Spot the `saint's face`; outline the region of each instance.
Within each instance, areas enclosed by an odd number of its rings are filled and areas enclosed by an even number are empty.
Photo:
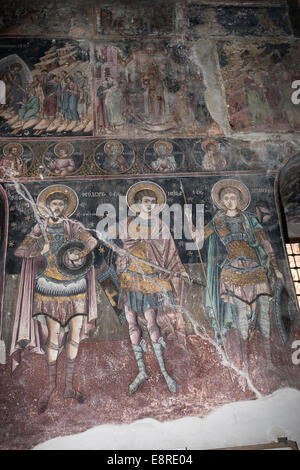
[[[54,218],[58,218],[63,216],[65,209],[65,204],[63,200],[55,199],[49,203],[49,209],[51,213]]]
[[[165,157],[167,154],[167,147],[166,149],[165,145],[159,145],[157,149],[157,153],[161,156]]]
[[[213,153],[217,151],[217,146],[216,146],[213,144],[208,144],[206,148],[207,152]]]
[[[18,151],[17,147],[12,147],[11,150],[11,154],[14,156],[18,156]]]
[[[120,152],[119,151],[119,147],[116,145],[112,145],[110,150],[112,155],[114,156],[118,156]]]
[[[237,209],[238,205],[238,198],[236,194],[228,192],[222,198],[222,203],[226,210],[233,211],[234,211]]]
[[[152,211],[155,209],[156,205],[156,197],[144,196],[141,201],[140,203],[141,211],[144,214],[150,216]]]
[[[60,149],[58,152],[58,157],[61,158],[65,158],[69,155],[67,155],[67,151],[64,149]]]

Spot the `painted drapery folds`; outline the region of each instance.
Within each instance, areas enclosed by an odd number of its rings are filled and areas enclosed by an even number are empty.
[[[285,224],[294,223],[292,233],[296,233],[298,190],[295,174],[299,157],[300,106],[291,101],[292,83],[300,79],[298,40],[293,37],[285,2],[275,1],[268,7],[262,2],[217,2],[181,1],[101,2],[30,2],[16,8],[15,1],[7,5],[6,14],[0,14],[0,79],[5,83],[6,101],[0,108],[0,300],[1,448],[29,448],[51,437],[78,432],[103,423],[123,423],[146,417],[162,420],[194,415],[203,416],[223,403],[258,398],[286,386],[299,388],[299,366],[292,361],[293,345],[300,333],[300,319],[284,245]]]
[[[210,115],[205,100],[205,86],[199,65],[192,60],[189,48],[180,43],[174,44],[164,41],[133,41],[126,44],[111,41],[96,43],[95,56],[97,135],[105,135],[110,133],[127,136],[144,136],[150,133],[166,135],[193,135],[206,132],[211,126],[215,132],[223,134]]]
[[[229,111],[229,117],[232,128],[237,131],[260,131],[271,132],[275,129],[280,130],[299,130],[300,124],[299,108],[291,101],[292,91],[292,83],[299,79],[300,73],[298,56],[299,52],[298,45],[284,42],[261,42],[257,44],[235,44],[223,42],[219,44],[222,73],[224,80]]]
[[[30,136],[65,135],[69,133],[77,135],[91,135],[93,130],[90,85],[89,43],[82,41],[44,40],[32,39],[10,39],[1,39],[1,49],[0,68],[1,78],[6,85],[6,108],[1,115],[1,135]]]

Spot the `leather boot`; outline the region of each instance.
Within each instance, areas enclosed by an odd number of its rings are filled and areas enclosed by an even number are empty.
[[[38,401],[38,414],[41,414],[45,412],[47,408],[52,394],[56,387],[57,362],[58,361],[55,361],[51,363],[50,364],[46,358],[47,363],[48,373],[48,383],[47,387],[41,396]]]
[[[72,359],[66,358],[65,363],[65,372],[66,376],[65,383],[64,397],[67,398],[71,398],[76,399],[79,403],[83,403],[85,399],[84,395],[73,387],[73,379],[76,362],[76,358]]]

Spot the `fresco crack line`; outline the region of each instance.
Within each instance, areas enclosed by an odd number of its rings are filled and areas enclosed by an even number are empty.
[[[201,332],[197,323],[192,317],[189,311],[181,306],[178,306],[174,301],[170,301],[168,290],[157,281],[153,276],[149,276],[144,270],[139,261],[141,259],[133,255],[129,251],[125,250],[127,255],[134,263],[138,271],[144,280],[150,280],[150,282],[157,286],[160,292],[162,304],[177,312],[181,315],[184,313],[191,322],[195,332],[201,339],[208,341],[216,348],[216,354],[222,358],[222,363],[225,367],[229,368],[231,380],[234,381],[231,371],[232,370],[243,380],[245,380],[248,385],[249,389],[253,391],[258,398],[262,396],[260,392],[256,389],[249,376],[249,373],[239,369],[235,365],[229,361],[224,343],[222,342],[222,347],[205,332],[205,335]],[[26,187],[20,183],[11,175],[7,175],[16,189],[17,193],[21,196],[23,200],[29,203],[33,211],[37,222],[41,229],[46,243],[49,242],[48,236],[43,228],[43,223],[39,214],[38,207]],[[178,276],[178,273],[169,270],[144,260],[144,264],[168,273],[168,274]],[[101,240],[115,252],[119,253],[120,249],[113,243],[110,243],[102,238]],[[84,228],[89,232],[95,233],[99,239],[99,232],[96,230],[89,227]],[[194,280],[199,284],[198,280],[188,277],[185,281],[191,284]],[[186,195],[181,181],[180,180],[182,193],[186,202]],[[205,273],[202,259],[199,248],[198,253],[200,258],[203,271]],[[239,385],[245,392],[245,390],[242,380]]]
[[[216,328],[212,325],[203,327],[198,318],[202,318],[204,311],[205,320],[209,320],[207,313],[205,310],[205,303],[202,299],[197,305],[198,312],[195,319],[195,312],[190,308],[177,303],[174,298],[170,298],[170,290],[168,286],[168,282],[162,282],[159,278],[159,276],[154,276],[150,274],[148,268],[152,268],[156,271],[160,271],[166,274],[171,278],[181,278],[181,280],[192,287],[193,281],[201,281],[196,284],[202,284],[202,288],[206,282],[206,292],[210,293],[211,298],[210,285],[207,287],[207,280],[204,262],[201,255],[200,250],[198,250],[199,261],[200,259],[199,267],[203,272],[203,278],[205,282],[196,278],[195,271],[190,273],[190,269],[191,267],[189,263],[182,264],[183,268],[188,270],[186,279],[180,274],[178,277],[178,273],[176,270],[165,268],[164,264],[160,265],[155,262],[148,261],[146,256],[146,259],[140,258],[140,254],[136,255],[136,253],[130,249],[121,248],[116,245],[107,242],[107,240],[100,237],[98,231],[90,225],[90,226],[84,221],[82,225],[82,230],[91,235],[95,235],[96,244],[93,249],[95,249],[97,242],[96,237],[103,245],[101,248],[105,245],[115,254],[120,255],[126,255],[133,268],[135,268],[136,276],[140,276],[143,282],[152,285],[155,292],[159,294],[158,296],[157,303],[162,309],[168,309],[173,312],[175,318],[178,315],[179,321],[186,331],[185,330],[184,335],[180,341],[178,335],[178,347],[185,349],[189,343],[188,334],[194,335],[204,341],[209,342],[209,344],[215,348],[217,362],[228,369],[232,383],[240,388],[244,393],[250,390],[254,393],[257,398],[261,397],[263,394],[258,390],[254,381],[254,376],[250,375],[250,370],[246,368],[241,369],[235,362],[233,358],[228,353],[224,339],[224,336],[221,327],[219,329],[222,342],[218,342],[218,336],[213,337],[212,330]],[[48,185],[41,191],[35,201],[30,193],[31,182],[28,188],[12,175],[7,175],[7,180],[11,181],[7,183],[7,187],[11,186],[14,187],[21,200],[29,203],[34,214],[34,218],[39,225],[41,225],[41,232],[44,223],[42,219],[52,214],[49,213],[43,214],[39,205],[40,195],[47,190],[49,194],[54,191],[54,187],[59,190],[58,186],[68,188],[68,187],[63,184],[54,184],[49,181]],[[167,371],[164,360],[163,350],[166,344],[162,339],[166,336],[161,336],[154,340],[150,336],[154,354],[160,366],[160,370],[166,381],[169,391],[173,393],[178,393],[176,378],[173,378]],[[147,373],[145,372],[144,367],[147,362],[143,363],[143,358],[144,350],[141,341],[145,338],[142,338],[138,344],[132,343],[133,354],[140,368],[139,374],[134,381],[130,384],[129,391],[130,394],[135,393],[141,384],[146,380]],[[218,183],[225,182],[231,188],[229,183],[232,182],[238,183],[241,190],[241,201],[242,207],[241,211],[245,210],[246,206],[250,203],[250,193],[246,186],[241,181],[228,179],[221,179]],[[113,308],[113,301],[116,307],[117,303],[117,297],[116,296],[121,289],[126,287],[125,284],[121,286],[120,276],[118,280],[114,292],[106,291],[103,287],[97,276],[94,276],[99,283],[101,292],[106,295],[107,299]],[[177,179],[177,184],[173,183],[172,192],[168,191],[168,195],[176,193],[179,199],[183,199],[186,204],[188,199],[190,202],[193,198],[186,195],[182,182]],[[70,295],[78,295],[78,298],[84,294],[79,290],[84,288],[84,281],[77,285],[73,277]],[[52,295],[54,291],[52,290],[46,293],[42,292],[42,289],[47,290],[47,283],[40,282],[37,286],[41,288],[40,296],[44,302],[47,295]],[[143,181],[131,185],[127,192],[136,185],[145,186],[146,182],[154,188],[160,187],[162,193],[165,190],[156,183],[152,182]],[[74,192],[74,203],[72,207],[68,206],[69,215],[75,212],[75,205],[77,208],[78,196],[73,189],[69,188],[70,192]],[[95,193],[101,198],[112,194],[112,192],[106,193],[105,191],[105,187],[101,187],[101,192],[97,190],[97,193],[91,192],[91,197],[95,197]],[[207,185],[206,188],[211,191],[211,197],[213,201],[219,204],[219,200],[215,199],[217,193],[213,193],[212,189],[218,184],[216,182],[214,186]],[[123,318],[119,317],[120,324],[122,325],[127,318],[125,313],[123,313]],[[84,187],[85,193],[82,192],[81,195],[86,194],[82,197],[87,197],[89,187]],[[115,192],[115,197],[120,197],[123,193],[122,189],[121,191]],[[86,207],[86,201],[82,201],[79,207]],[[188,322],[192,333],[186,333]],[[55,351],[55,348],[49,343],[48,348]],[[83,266],[82,276],[86,274],[85,266]],[[203,292],[199,291],[197,294],[201,299]],[[215,311],[215,321],[218,322],[218,315]],[[82,211],[78,211],[77,216],[81,218]],[[71,343],[65,347],[73,348],[75,347]],[[121,282],[130,282],[128,277]],[[94,211],[95,216],[99,217],[98,210],[97,208],[97,213]],[[81,400],[80,395],[76,395],[74,390],[74,394],[78,397],[78,401]],[[210,297],[210,303],[214,308],[214,305]],[[38,184],[35,184],[35,190],[37,191]],[[171,202],[172,198],[168,197],[168,202]],[[47,408],[48,402],[42,406]],[[127,204],[130,209],[130,205],[127,198]],[[76,192],[80,188],[77,184]],[[188,291],[184,291],[184,295],[185,297]],[[184,245],[183,245],[178,242],[178,247]],[[144,333],[142,329],[141,333],[142,337]],[[119,240],[123,241],[121,235]],[[184,382],[178,383],[182,386]],[[47,234],[45,240],[47,243]],[[166,319],[167,322],[172,320]],[[164,329],[162,334],[165,335]],[[177,330],[174,337],[176,338]],[[86,269],[90,269],[88,265]],[[73,344],[77,344],[75,340]],[[39,409],[43,409],[40,405]],[[99,302],[98,297],[96,302]],[[185,383],[188,384],[188,379]],[[45,181],[43,184],[47,184]],[[176,186],[176,192],[174,189]],[[203,312],[200,313],[201,309]],[[173,254],[175,255],[175,250]],[[194,258],[195,260],[196,252]]]
[[[146,273],[143,269],[140,262],[134,264],[143,278],[144,279],[149,279],[151,283],[156,284],[160,291],[163,300],[162,303],[174,311],[180,311],[181,315],[183,312],[191,322],[193,326],[195,333],[202,339],[209,342],[215,348],[217,356],[221,357],[221,362],[229,371],[232,383],[234,379],[231,372],[231,368],[241,380],[239,380],[239,385],[244,392],[245,390],[245,385],[244,381],[246,382],[250,390],[254,392],[257,398],[261,398],[262,394],[257,389],[254,385],[249,375],[249,372],[239,369],[235,364],[229,361],[223,339],[222,342],[222,346],[215,341],[204,330],[204,335],[199,328],[203,329],[192,317],[189,311],[181,306],[179,306],[170,300],[167,289],[162,286],[156,279]],[[119,248],[113,243],[101,238],[102,241],[114,251],[119,252]],[[134,261],[141,259],[133,256],[130,252],[126,251],[126,256],[127,256]],[[154,266],[152,263],[147,263],[147,261],[143,260],[143,264]],[[204,273],[205,271],[200,253],[199,254]],[[220,326],[219,328],[221,337],[223,337]],[[188,282],[192,282],[190,278],[185,281]],[[169,271],[169,274],[177,274]],[[156,268],[161,269],[160,267],[155,266]],[[100,236],[98,232],[96,236]]]
[[[190,313],[187,309],[180,307],[170,301],[167,290],[160,285],[157,281],[145,273],[140,263],[136,263],[137,268],[144,279],[149,279],[158,286],[161,291],[162,296],[164,305],[169,306],[172,310],[176,310],[180,309],[187,317],[191,322],[193,326],[195,333],[202,339],[209,342],[215,348],[217,356],[221,357],[221,362],[224,366],[229,369],[231,380],[234,381],[234,379],[231,373],[231,368],[236,374],[236,375],[242,379],[239,383],[239,385],[244,392],[245,390],[245,385],[242,380],[246,381],[246,382],[250,390],[253,391],[257,398],[262,398],[262,395],[257,389],[254,385],[249,375],[249,373],[240,369],[233,363],[229,361],[224,344],[220,348],[220,345],[209,336],[205,330],[203,335],[201,331],[202,327],[193,319]],[[114,244],[110,244],[106,241],[107,245],[113,250],[117,250],[117,248]],[[129,252],[126,253],[131,259],[136,260],[137,258],[132,256]],[[143,261],[145,265],[148,263]]]

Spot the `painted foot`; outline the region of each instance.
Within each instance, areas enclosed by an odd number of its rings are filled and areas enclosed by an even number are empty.
[[[177,390],[178,388],[176,380],[173,378],[168,374],[164,374],[164,377],[166,381],[169,391],[173,393],[177,393]]]
[[[73,389],[67,390],[65,390],[64,394],[64,398],[71,398],[75,399],[79,404],[84,403],[85,399],[85,397],[82,393],[77,390],[72,388]]]
[[[135,393],[143,382],[149,379],[149,376],[144,372],[140,372],[134,380],[129,386],[129,393],[131,394]]]
[[[48,407],[49,401],[50,400],[48,400],[42,399],[44,400],[39,400],[38,405],[38,413],[39,415],[44,413]]]
[[[53,391],[52,389],[46,389],[39,399],[38,402],[38,414],[42,414],[45,412],[48,407],[49,402]]]

